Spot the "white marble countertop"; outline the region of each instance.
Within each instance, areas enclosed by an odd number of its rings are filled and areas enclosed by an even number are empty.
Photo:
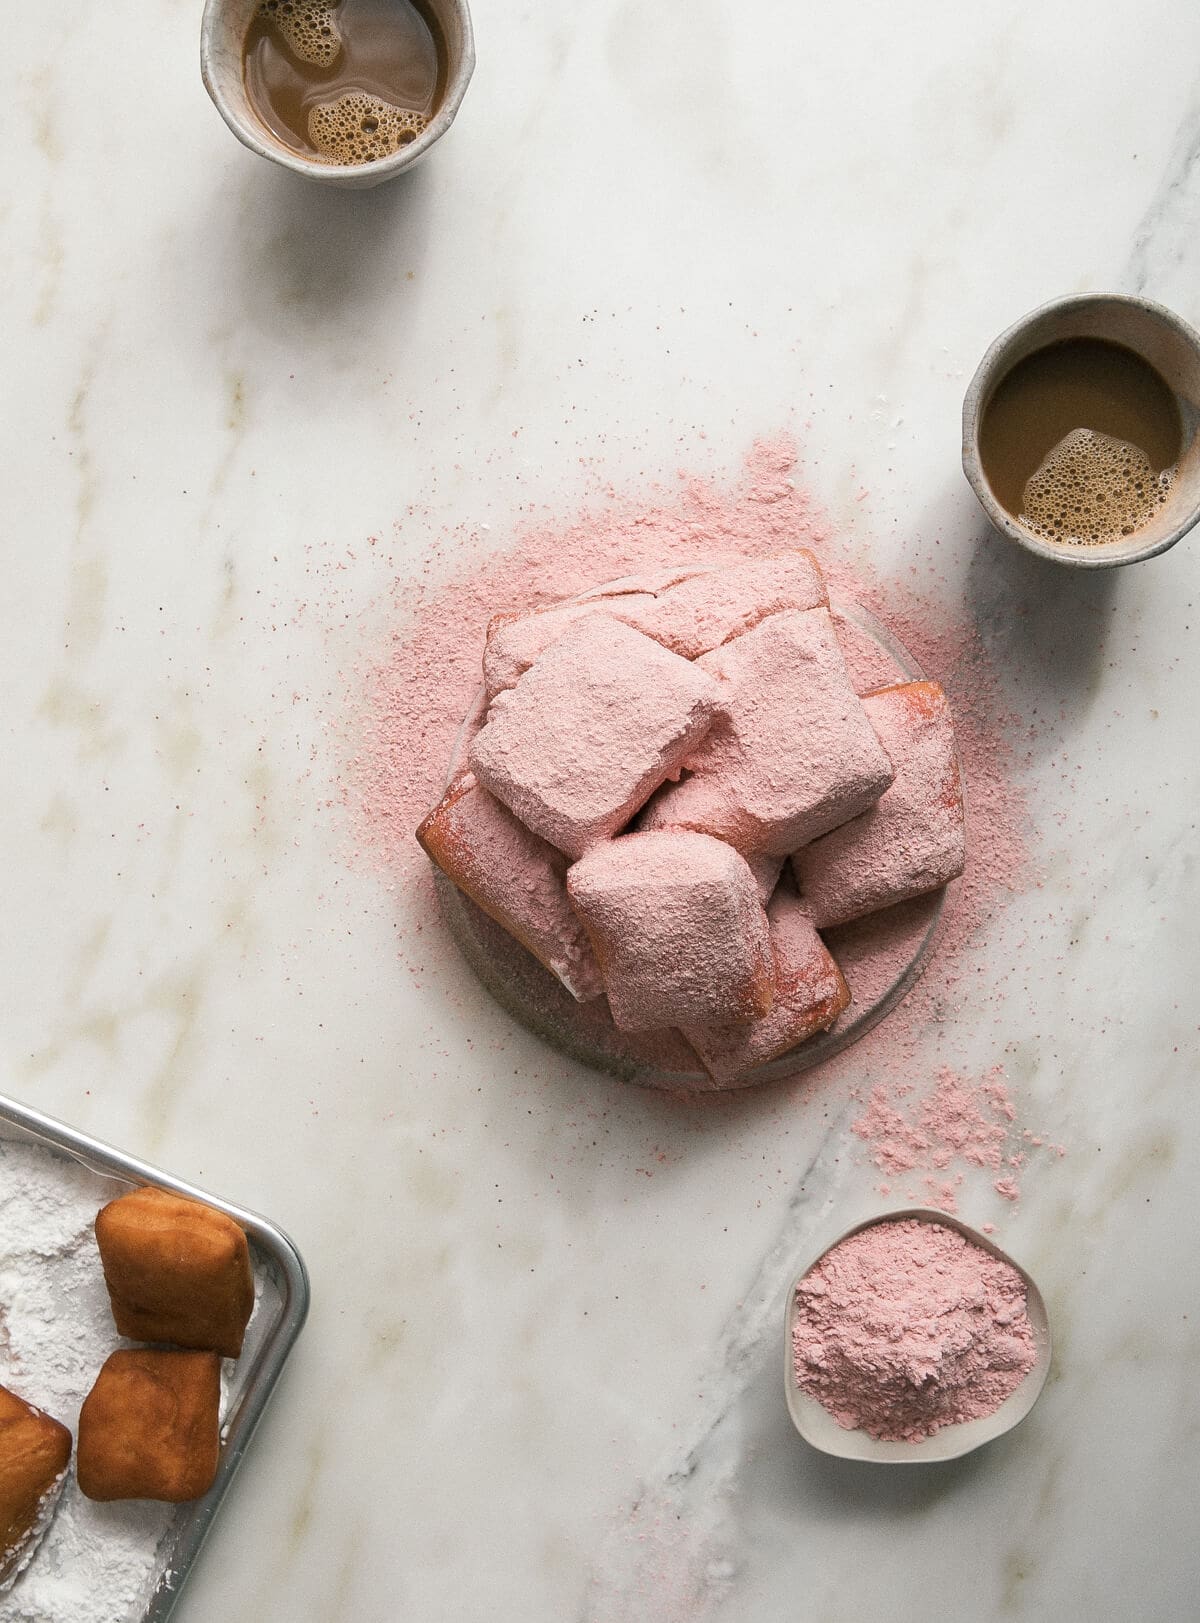
[[[452,134],[413,174],[373,193],[341,195],[308,186],[242,151],[199,87],[199,3],[54,0],[11,15],[3,240],[5,509],[2,1090],[272,1217],[296,1238],[314,1278],[311,1320],[177,1614],[198,1620],[487,1623],[916,1622],[930,1616],[1180,1623],[1199,1590],[1196,991],[1197,541],[1138,568],[1081,579],[1015,556],[989,538],[958,468],[960,397],[986,342],[1028,307],[1071,290],[1142,290],[1200,321],[1200,11],[1178,5],[877,5],[478,1],[478,73]],[[770,1090],[703,1113],[581,1071],[515,1028],[434,936],[420,988],[396,956],[414,922],[403,895],[346,861],[344,834],[322,808],[341,765],[328,714],[340,681],[317,578],[343,558],[342,599],[370,622],[380,574],[354,561],[414,505],[393,547],[405,570],[442,567],[438,533],[501,546],[523,502],[566,512],[589,477],[628,488],[677,464],[732,469],[755,435],[799,431],[808,482],[886,579],[936,561],[947,602],[976,615],[1016,717],[1039,717],[1021,766],[1041,882],[1007,898],[973,942],[971,971],[920,1041],[914,1070],[1005,1064],[1019,1111],[1067,1150],[1028,1169],[1015,1208],[968,1187],[959,1204],[1039,1275],[1058,1334],[1052,1385],[1024,1427],[959,1465],[897,1472],[837,1464],[805,1449],[783,1411],[779,1346],[786,1279],[814,1231],[870,1209],[873,1171],[849,1150],[847,1094]],[[1015,967],[999,1028],[988,988]]]

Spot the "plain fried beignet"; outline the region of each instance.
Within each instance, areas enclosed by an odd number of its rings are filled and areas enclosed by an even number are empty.
[[[246,1234],[234,1220],[212,1207],[148,1186],[110,1201],[96,1217],[96,1235],[118,1333],[138,1341],[161,1342],[238,1357],[255,1299]]]
[[[0,1592],[6,1588],[29,1563],[52,1516],[72,1452],[71,1434],[65,1426],[0,1385]]]
[[[214,1353],[169,1349],[146,1348],[116,1351],[107,1359],[81,1409],[76,1472],[81,1489],[88,1498],[99,1501],[143,1499],[180,1503],[201,1497],[213,1485],[219,1458],[220,1357]]]

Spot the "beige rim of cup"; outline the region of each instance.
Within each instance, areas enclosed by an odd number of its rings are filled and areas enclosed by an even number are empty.
[[[473,31],[467,0],[424,0],[441,29],[448,57],[446,91],[436,114],[415,140],[384,158],[357,165],[323,164],[298,155],[270,132],[251,108],[245,88],[242,53],[245,36],[259,0],[206,0],[201,33],[201,71],[204,85],[226,124],[245,146],[260,156],[308,178],[345,189],[370,188],[390,179],[418,162],[451,126],[467,89],[475,66]]]
[[[988,348],[965,395],[962,424],[962,460],[964,473],[995,530],[1034,554],[1072,567],[1092,569],[1120,566],[1147,559],[1172,547],[1200,518],[1200,335],[1169,309],[1141,298],[1112,294],[1068,296],[1041,306],[1012,325]],[[1050,542],[1025,527],[998,502],[983,469],[979,449],[979,426],[998,385],[1016,364],[1040,348],[1070,338],[1097,338],[1120,344],[1142,357],[1161,375],[1175,394],[1182,421],[1182,442],[1175,480],[1168,500],[1152,520],[1129,537],[1089,546]]]
[[[789,1414],[798,1432],[814,1449],[843,1459],[882,1464],[909,1464],[943,1462],[964,1456],[1012,1429],[1031,1412],[1047,1380],[1052,1352],[1050,1327],[1044,1300],[1032,1276],[987,1237],[956,1218],[933,1208],[910,1207],[887,1211],[854,1224],[831,1241],[824,1242],[790,1283],[785,1313],[785,1391]],[[990,1255],[1014,1268],[1026,1285],[1026,1308],[1035,1341],[1036,1361],[1021,1383],[989,1417],[947,1425],[920,1442],[880,1441],[862,1431],[844,1429],[824,1406],[797,1386],[793,1365],[792,1333],[796,1315],[796,1291],[799,1284],[827,1254],[849,1237],[878,1223],[914,1219],[952,1229]]]

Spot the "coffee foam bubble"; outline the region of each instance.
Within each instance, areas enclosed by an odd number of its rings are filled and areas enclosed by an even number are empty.
[[[1097,431],[1082,428],[1071,432],[1053,448],[1026,486],[1020,522],[1039,536],[1054,542],[1082,545],[1116,542],[1128,537],[1154,517],[1166,502],[1174,480],[1174,467],[1157,474],[1145,454],[1134,445]]]
[[[334,17],[337,0],[260,0],[258,14],[283,40],[298,59],[311,65],[327,67],[333,64],[342,49],[341,38]]]
[[[322,157],[331,162],[343,165],[364,163],[388,156],[403,146],[411,144],[429,123],[424,114],[395,106],[363,91],[354,91],[312,108],[308,117],[310,139]]]

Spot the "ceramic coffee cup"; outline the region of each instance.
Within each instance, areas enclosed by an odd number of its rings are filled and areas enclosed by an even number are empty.
[[[1028,550],[1058,563],[1089,569],[1119,566],[1149,558],[1170,548],[1200,520],[1200,335],[1167,308],[1137,297],[1102,294],[1065,297],[1040,307],[1011,326],[988,349],[971,382],[963,404],[962,459],[965,475],[995,530]],[[987,407],[1001,382],[1021,360],[1049,345],[1076,338],[1101,339],[1126,347],[1149,363],[1173,392],[1180,414],[1183,440],[1169,497],[1147,522],[1120,540],[1086,545],[1052,541],[1031,531],[999,503],[985,473],[980,456],[980,426]]]
[[[467,89],[475,64],[472,24],[466,0],[424,0],[439,27],[446,52],[446,90],[434,116],[416,139],[384,158],[354,166],[315,162],[289,149],[259,120],[247,98],[243,67],[243,43],[259,0],[207,0],[203,16],[201,38],[201,72],[206,89],[230,129],[251,151],[297,173],[328,185],[357,189],[373,187],[407,169],[420,160],[451,125]]]

